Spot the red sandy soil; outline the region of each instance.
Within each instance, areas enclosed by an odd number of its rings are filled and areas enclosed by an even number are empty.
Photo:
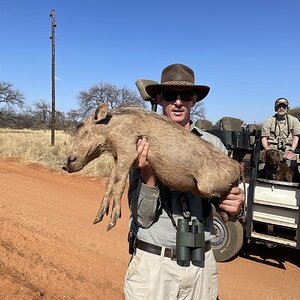
[[[123,281],[129,258],[127,242],[127,225],[129,213],[125,194],[122,201],[122,218],[118,220],[116,227],[107,232],[108,216],[100,224],[92,225],[105,188],[105,181],[100,178],[86,177],[76,174],[60,174],[52,172],[38,165],[20,166],[12,159],[2,160],[0,162],[0,299],[123,299]],[[250,244],[232,262],[218,263],[219,275],[219,300],[238,299],[300,299],[300,252],[294,249],[277,247],[271,250],[264,245]]]

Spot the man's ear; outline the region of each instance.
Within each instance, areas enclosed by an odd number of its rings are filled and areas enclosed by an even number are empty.
[[[193,97],[192,107],[196,104],[197,100],[197,96],[196,93]]]
[[[159,95],[157,95],[156,100],[159,105],[162,106],[162,102],[163,100],[161,96]]]

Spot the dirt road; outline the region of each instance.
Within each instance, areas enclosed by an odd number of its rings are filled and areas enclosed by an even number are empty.
[[[127,249],[127,223],[129,215],[125,196],[123,200],[122,217],[110,232],[106,232],[107,218],[99,224],[91,225],[96,213],[105,187],[103,180],[67,174],[56,174],[38,166],[30,166],[22,167],[9,160],[0,160],[0,299],[123,299],[123,280],[129,257]],[[220,300],[237,299],[300,299],[300,252],[292,249],[281,248],[269,249],[262,245],[251,245],[246,248],[248,254],[226,263],[218,263]]]

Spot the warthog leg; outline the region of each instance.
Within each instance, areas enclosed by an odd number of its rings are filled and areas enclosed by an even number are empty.
[[[112,168],[110,176],[106,186],[106,190],[99,209],[96,216],[94,222],[93,220],[93,224],[96,224],[102,220],[105,214],[108,215],[109,207],[110,200],[114,185],[115,181],[116,173],[116,168],[115,163]]]
[[[122,176],[116,176],[116,179],[115,184],[113,190],[113,195],[112,197],[113,201],[112,210],[111,214],[110,221],[107,227],[107,231],[108,231],[116,225],[116,223],[117,219],[121,217],[121,199],[125,189],[126,181],[128,174],[128,172],[122,172]]]
[[[119,160],[113,168],[107,185],[105,194],[101,203],[100,207],[93,224],[100,222],[103,218],[105,214],[108,214],[110,201],[113,200],[112,206],[112,210],[109,223],[107,227],[107,232],[116,225],[117,219],[121,217],[121,199],[125,189],[126,181],[130,167],[132,162],[125,164],[121,162],[123,161],[120,157]]]

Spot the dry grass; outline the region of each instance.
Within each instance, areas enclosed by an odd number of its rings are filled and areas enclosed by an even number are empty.
[[[51,131],[33,130],[16,130],[0,128],[0,158],[8,158],[12,157],[23,158],[19,161],[24,164],[31,163],[36,163],[41,164],[52,170],[59,172],[63,172],[61,168],[66,161],[71,143],[72,138],[69,134],[58,131],[55,134],[55,145],[51,146]],[[110,174],[111,158],[103,155],[101,158],[95,160],[89,164],[81,171],[79,173],[92,176],[99,176],[106,177]]]

